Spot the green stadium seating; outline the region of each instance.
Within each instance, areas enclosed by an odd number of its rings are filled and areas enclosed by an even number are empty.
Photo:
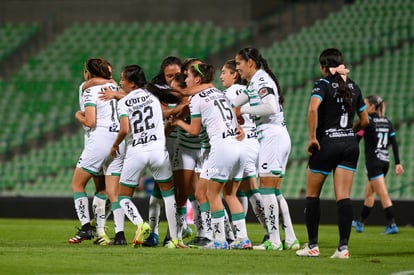
[[[387,115],[396,125],[402,161],[406,171],[401,177],[396,177],[391,168],[387,180],[392,198],[408,199],[414,197],[413,178],[413,168],[414,148],[412,144],[414,111],[413,70],[414,48],[411,41],[414,37],[413,4],[406,0],[386,1],[360,0],[321,20],[284,40],[260,51],[280,81],[285,98],[284,111],[292,142],[290,159],[282,186],[282,191],[286,197],[295,198],[306,185],[307,108],[313,83],[320,75],[317,58],[321,50],[327,47],[338,47],[344,52],[346,62],[351,70],[350,76],[359,84],[364,95],[378,93],[387,101]],[[142,23],[80,23],[74,24],[60,35],[42,51],[34,57],[8,82],[0,81],[0,87],[4,93],[0,106],[9,116],[0,119],[4,129],[0,133],[0,154],[29,140],[41,139],[45,133],[56,132],[59,127],[73,123],[73,114],[78,108],[78,86],[82,80],[82,65],[89,56],[103,56],[114,64],[114,78],[118,80],[121,67],[127,64],[137,63],[143,66],[149,80],[158,70],[160,61],[168,55],[205,58],[252,35],[248,30],[238,31],[218,27],[211,23],[198,22]],[[49,142],[44,147],[30,150],[27,154],[16,156],[1,165],[5,168],[0,171],[0,194],[67,196],[71,195],[70,183],[74,167],[83,145],[83,134],[81,129],[76,134],[69,136],[64,135],[60,140]],[[360,159],[352,190],[352,198],[363,198],[366,179],[363,153]],[[331,175],[323,188],[322,198],[334,198],[334,193]],[[88,184],[88,192],[93,193],[93,184]]]
[[[52,132],[62,126],[73,123],[73,115],[78,108],[78,99],[77,94],[78,86],[83,80],[82,73],[83,65],[87,58],[95,56],[102,56],[112,62],[114,67],[114,78],[118,79],[122,66],[134,63],[139,64],[144,68],[148,79],[152,78],[157,72],[162,59],[169,55],[174,54],[180,57],[198,57],[204,59],[213,52],[236,43],[238,39],[245,38],[248,32],[244,31],[239,35],[233,28],[225,29],[215,26],[211,23],[191,22],[165,23],[117,23],[111,22],[107,23],[93,23],[75,24],[60,35],[41,52],[26,63],[10,82],[1,85],[15,104],[3,103],[13,107],[13,113],[23,113],[23,116],[9,123],[7,117],[0,118],[0,123],[7,126],[5,132],[0,134],[1,140],[5,140],[0,146],[3,153],[9,148],[21,145],[27,140],[35,140],[41,138],[43,134]],[[26,129],[18,133],[19,137],[8,138],[15,129]],[[213,49],[209,46],[213,44],[217,46]]]
[[[289,36],[285,41],[274,43],[271,47],[260,50],[277,76],[285,94],[285,116],[292,141],[292,149],[290,157],[294,162],[301,159],[308,159],[305,151],[307,144],[307,110],[309,97],[314,81],[320,76],[317,58],[321,50],[327,47],[339,47],[345,55],[346,64],[350,64],[351,76],[360,86],[364,96],[375,93],[381,95],[387,102],[387,116],[394,122],[414,119],[413,105],[414,99],[413,81],[414,47],[410,42],[414,37],[414,22],[408,14],[412,14],[414,5],[408,1],[384,1],[381,6],[375,1],[357,1],[354,5],[347,7],[336,13],[332,14],[325,20],[319,20],[312,26],[303,29],[300,33]],[[366,179],[364,160],[362,155],[355,178],[354,185],[352,192],[352,197],[363,198]],[[299,188],[291,193],[289,174],[297,174],[298,166],[293,164],[288,167],[282,190],[290,196],[298,194]],[[330,176],[321,195],[328,198],[333,198],[332,180]],[[401,177],[388,177],[391,182],[404,181],[405,174]],[[414,152],[414,146],[407,144],[407,150],[400,150],[402,155],[406,152]],[[335,31],[326,31],[334,26]],[[404,193],[392,194],[401,197]],[[396,18],[393,13],[401,15]]]
[[[35,23],[23,23],[17,24],[7,23],[0,26],[0,61],[7,57],[9,55],[15,50],[26,42],[32,37],[39,31],[39,25]]]

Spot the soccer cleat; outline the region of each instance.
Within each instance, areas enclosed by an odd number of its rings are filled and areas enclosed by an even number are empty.
[[[158,234],[151,232],[153,233],[150,233],[149,237],[145,239],[142,245],[148,247],[154,247],[158,246],[159,241],[158,238]]]
[[[142,245],[145,238],[146,238],[149,236],[151,229],[148,223],[146,222],[141,222],[141,223],[137,225],[137,228],[136,233],[132,242],[133,247],[137,247]]]
[[[229,244],[230,249],[252,249],[252,244],[250,240],[248,239],[237,239],[235,240]]]
[[[191,228],[189,226],[183,230],[182,233],[182,238],[184,239],[189,238],[191,237],[193,232]]]
[[[211,240],[205,237],[201,237],[197,236],[189,242],[186,244],[191,248],[199,248],[204,246],[211,242]]]
[[[189,248],[188,246],[184,244],[182,240],[170,240],[165,246],[165,247],[170,248]]]
[[[340,251],[337,248],[336,250],[332,256],[330,258],[344,259],[348,259],[349,257],[349,253],[348,249],[344,249]]]
[[[198,245],[199,241],[200,242],[202,238],[203,237],[197,236],[188,242],[186,244],[190,246],[193,245],[195,246]]]
[[[319,255],[319,249],[317,245],[312,248],[309,247],[308,243],[306,243],[303,248],[296,251],[296,255],[298,256],[307,257],[318,257]]]
[[[127,242],[123,231],[119,231],[121,232],[116,233],[115,238],[111,240],[110,245],[127,245]]]
[[[269,239],[261,244],[254,246],[253,247],[254,250],[274,250],[279,251],[283,250],[283,246],[282,243],[278,244],[272,243]]]
[[[92,227],[88,227],[90,228],[78,228],[78,231],[76,235],[68,240],[68,243],[73,244],[80,243],[84,240],[89,240],[93,238],[94,236],[94,231]]]
[[[108,234],[104,233],[97,236],[96,236],[94,240],[94,244],[103,245],[109,245],[111,241],[107,235]]]
[[[171,239],[169,233],[168,231],[163,241],[163,245],[164,247],[168,244]]]
[[[281,242],[283,243],[283,249],[286,250],[298,250],[300,248],[300,244],[298,239],[295,239],[291,244],[284,242],[286,241]]]
[[[269,240],[269,235],[267,234],[265,234],[261,243],[263,243],[268,240]]]
[[[394,223],[395,224],[387,225],[385,228],[385,230],[383,234],[387,235],[388,234],[394,234],[398,233],[398,226]]]
[[[208,249],[229,249],[229,245],[227,241],[223,241],[213,240],[206,245],[201,248]]]
[[[362,233],[364,230],[364,223],[357,221],[358,220],[353,220],[352,223],[352,227],[354,227],[358,233]]]

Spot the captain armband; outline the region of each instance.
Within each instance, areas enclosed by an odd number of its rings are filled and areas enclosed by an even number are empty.
[[[264,88],[260,88],[258,92],[258,93],[261,99],[262,98],[263,98],[267,96],[268,95],[273,94],[273,95],[275,94],[273,89],[268,87],[262,87]]]

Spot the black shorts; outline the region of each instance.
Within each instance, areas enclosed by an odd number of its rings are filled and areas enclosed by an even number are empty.
[[[367,160],[366,162],[366,166],[368,178],[370,180],[374,180],[379,177],[384,176],[384,178],[387,174],[389,169],[389,162],[383,161],[376,159],[372,160]]]
[[[338,167],[354,171],[356,171],[357,164],[359,156],[359,146],[356,140],[348,141],[341,142],[320,142],[320,151],[314,151],[308,162],[309,168],[312,172],[321,173],[326,175],[332,173],[333,170]]]

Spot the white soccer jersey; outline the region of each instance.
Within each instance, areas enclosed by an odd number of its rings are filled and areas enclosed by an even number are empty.
[[[249,106],[241,108],[253,113],[259,113],[260,105],[265,102],[276,107],[276,111],[269,115],[262,115],[255,120],[257,127],[257,134],[260,142],[259,159],[259,174],[264,175],[271,174],[283,176],[285,172],[291,145],[289,134],[287,130],[282,107],[279,103],[279,96],[276,84],[273,80],[264,70],[260,69],[255,73],[243,95],[234,100],[236,106],[249,102]]]
[[[119,117],[127,116],[129,118],[131,138],[129,139],[128,150],[135,149],[142,151],[149,151],[157,149],[165,149],[166,140],[164,128],[163,112],[158,98],[153,95],[149,92],[143,89],[139,89],[132,91],[118,102],[118,109]]]
[[[111,132],[117,132],[119,129],[119,122],[117,116],[117,102],[115,99],[107,100],[103,100],[99,99],[99,92],[105,92],[105,87],[108,87],[115,91],[118,91],[118,87],[110,83],[105,84],[93,86],[87,89],[83,92],[82,99],[84,107],[90,106],[94,106],[96,109],[96,127],[102,127],[107,129]]]
[[[83,112],[86,106],[94,106],[96,109],[96,127],[92,129],[88,127],[83,127],[85,131],[84,142],[84,149],[79,159],[77,166],[95,175],[103,172],[106,175],[117,175],[121,172],[124,154],[124,147],[122,143],[120,146],[121,153],[114,159],[109,156],[109,149],[117,137],[117,132],[119,128],[119,123],[116,111],[116,100],[104,101],[99,99],[99,92],[102,91],[104,86],[109,86],[112,90],[117,90],[117,87],[110,85],[97,85],[83,91],[83,86],[85,83],[84,81],[79,88],[79,100],[80,108]]]
[[[244,122],[241,126],[243,129],[245,133],[246,138],[255,138],[257,137],[256,126],[252,115],[248,114],[242,114],[243,120],[244,118]],[[245,85],[238,84],[234,84],[228,88],[224,91],[223,91],[226,97],[231,101],[232,101],[247,88],[246,87]]]
[[[215,142],[219,142],[224,139],[235,137],[237,129],[237,123],[236,118],[229,101],[222,92],[215,88],[208,88],[190,98],[190,107],[191,117],[201,117],[202,124],[206,129],[211,145]]]
[[[81,83],[79,87],[79,106],[81,111],[84,111],[84,107],[83,92],[83,87],[86,82],[87,81],[85,81]]]
[[[79,87],[79,106],[81,111],[84,111],[85,110],[84,105],[83,91],[83,87],[86,82],[87,81],[85,81],[81,83]],[[82,127],[84,130],[86,132],[90,130],[90,128],[84,125],[82,125]]]
[[[169,155],[166,149],[166,140],[164,128],[163,112],[158,98],[142,88],[132,91],[118,102],[118,110],[120,118],[125,117],[129,117],[130,131],[130,137],[128,140],[128,146],[122,171],[120,180],[120,184],[132,187],[137,186],[139,177],[147,166],[156,181],[167,181],[172,177],[172,173]]]
[[[246,150],[243,151],[243,154],[245,154],[246,162],[245,164],[243,178],[250,177],[257,174],[257,170],[259,150],[259,145],[257,137],[256,125],[252,115],[248,114],[242,114],[244,122],[241,126],[245,133],[245,139],[242,141]],[[238,84],[234,84],[224,91],[227,98],[232,101],[247,88],[245,85]]]
[[[237,130],[237,121],[229,101],[222,92],[215,88],[209,88],[193,96],[190,101],[190,109],[192,118],[200,117],[203,125],[206,129],[210,141],[211,147],[208,158],[204,164],[202,174],[204,178],[211,179],[216,181],[225,182],[230,179],[237,180],[241,180],[243,175],[244,159],[242,153],[242,143],[235,138]]]
[[[247,88],[245,91],[249,97],[251,107],[252,106],[261,104],[261,99],[267,96],[273,96],[275,101],[276,101],[277,111],[273,114],[265,116],[261,116],[256,118],[256,123],[259,127],[263,124],[275,124],[284,125],[285,123],[283,114],[283,110],[279,102],[279,93],[276,85],[272,78],[267,74],[264,70],[260,69],[254,75],[249,83]],[[258,99],[258,101],[253,102],[253,100]]]

